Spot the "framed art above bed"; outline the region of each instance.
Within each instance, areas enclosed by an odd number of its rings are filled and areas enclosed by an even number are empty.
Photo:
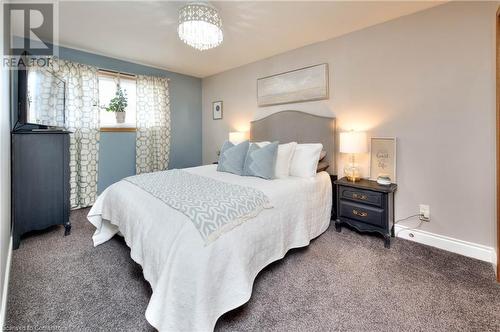
[[[325,63],[294,70],[261,78],[257,80],[257,99],[259,107],[275,105],[310,101],[328,99],[329,95],[329,79],[328,64]]]

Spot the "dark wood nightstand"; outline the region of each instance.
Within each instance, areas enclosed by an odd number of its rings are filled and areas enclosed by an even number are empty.
[[[390,239],[394,234],[394,194],[397,188],[397,184],[393,184],[386,186],[380,185],[375,181],[362,179],[362,180],[355,182],[348,181],[345,177],[335,181],[337,192],[337,218],[335,222],[336,231],[340,232],[342,224],[346,224],[353,227],[361,232],[375,232],[381,234],[384,238],[384,244],[386,248],[390,248]]]
[[[332,201],[331,218],[330,220],[336,221],[337,217],[337,192],[335,182],[337,181],[338,177],[339,176],[330,174],[330,178],[332,185]]]

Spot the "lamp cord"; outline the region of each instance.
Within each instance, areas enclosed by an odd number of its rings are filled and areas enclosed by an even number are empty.
[[[424,220],[420,220],[419,224],[417,226],[410,228],[404,228],[399,230],[395,235],[395,237],[399,237],[397,236],[403,231],[408,231],[417,229],[422,225],[423,221]],[[420,214],[415,214],[398,220],[393,224],[398,224],[398,223],[409,219],[414,217],[421,216],[423,215],[419,213]]]
[[[398,222],[404,221],[417,216],[421,216],[420,212],[419,214],[416,214],[403,218],[396,221],[395,220],[395,224],[400,223]]]

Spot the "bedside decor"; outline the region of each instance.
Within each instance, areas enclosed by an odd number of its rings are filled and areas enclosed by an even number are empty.
[[[351,154],[351,163],[344,168],[344,174],[350,181],[354,182],[360,180],[360,173],[358,168],[355,163],[355,154],[360,153],[367,153],[367,140],[366,133],[364,132],[349,131],[340,133],[340,146],[339,151],[342,153],[346,153]]]
[[[378,176],[376,182],[381,185],[389,185],[391,184],[391,180],[390,177],[386,176]]]
[[[328,64],[321,64],[266,77],[257,80],[257,98],[259,107],[281,104],[301,102],[317,100],[328,99]]]
[[[384,238],[384,246],[390,249],[390,238],[394,236],[394,194],[397,188],[397,184],[391,184],[387,186],[382,186],[371,180],[362,179],[358,182],[352,182],[345,178],[335,181],[337,188],[337,218],[335,224],[336,231],[340,233],[342,224],[346,224],[356,229],[361,232],[375,232],[381,234]]]
[[[229,132],[228,140],[232,143],[236,145],[243,142],[243,141],[247,140],[247,134],[244,132]]]
[[[370,167],[370,179],[376,180],[380,177],[388,177],[391,183],[396,183],[396,138],[382,138],[373,137],[371,140]]]
[[[219,120],[223,118],[223,102],[221,101],[212,102],[213,120]]]

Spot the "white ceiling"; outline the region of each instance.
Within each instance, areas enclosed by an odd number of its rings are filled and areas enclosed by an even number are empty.
[[[211,2],[219,11],[223,21],[224,41],[220,47],[210,50],[201,52],[186,45],[178,39],[176,30],[178,17],[178,9],[184,2],[158,1],[154,2],[136,1],[117,2],[113,1],[68,1],[59,3],[59,44],[66,46],[199,77],[204,77],[281,53],[292,49],[328,39],[425,9],[440,4],[434,1],[397,1],[381,2],[376,1],[294,2],[251,2],[217,1]]]

